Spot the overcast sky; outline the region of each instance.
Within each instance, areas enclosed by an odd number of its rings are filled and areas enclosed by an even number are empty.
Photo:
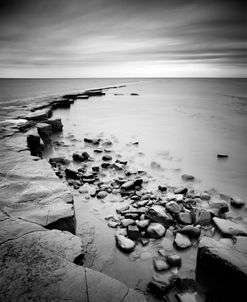
[[[229,0],[99,0],[0,0],[0,77],[152,77],[217,76],[226,77],[247,76],[246,65],[247,61],[246,42],[247,27],[246,22],[247,15],[245,1]]]

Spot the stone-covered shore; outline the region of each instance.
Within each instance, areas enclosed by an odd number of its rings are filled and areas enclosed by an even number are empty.
[[[73,195],[55,174],[47,160],[40,158],[44,145],[41,138],[49,140],[50,134],[61,130],[59,121],[54,123],[50,118],[54,109],[60,107],[68,107],[73,100],[73,95],[68,98],[67,97],[46,102],[30,112],[19,117],[6,124],[2,134],[0,153],[1,154],[0,175],[1,180],[0,185],[0,265],[1,269],[0,286],[0,301],[61,301],[146,301],[144,296],[129,288],[124,284],[101,273],[92,270],[81,265],[81,260],[85,249],[80,238],[73,234],[76,227],[74,218]],[[70,231],[56,230],[56,224],[63,224],[70,225]],[[97,91],[92,91],[92,95],[95,95]],[[84,92],[81,96],[87,96]]]
[[[103,200],[112,194],[121,198],[126,202],[125,206],[117,209],[116,214],[105,217],[107,226],[115,230],[116,247],[128,254],[135,251],[137,245],[147,246],[151,241],[163,239],[163,247],[153,259],[155,274],[149,284],[149,291],[162,301],[169,301],[169,293],[173,292],[176,301],[197,301],[197,291],[205,295],[205,301],[228,301],[239,300],[246,292],[244,286],[247,280],[247,228],[227,218],[228,211],[232,207],[244,210],[247,204],[238,198],[220,199],[214,199],[209,192],[197,192],[184,187],[176,188],[160,183],[155,191],[146,191],[145,186],[146,180],[145,171],[133,171],[126,160],[114,158],[112,142],[94,138],[84,138],[84,142],[92,147],[93,153],[89,154],[83,150],[79,150],[70,158],[50,158],[49,162],[42,158],[42,153],[50,143],[53,134],[62,131],[63,126],[60,119],[51,119],[53,110],[60,108],[68,108],[75,100],[104,95],[106,89],[95,89],[79,94],[66,95],[62,98],[57,98],[32,108],[30,112],[20,115],[20,123],[13,123],[6,127],[1,142],[0,224],[1,256],[0,298],[4,301],[64,301],[145,301],[145,296],[130,289],[120,282],[83,266],[83,260],[88,248],[82,238],[77,236],[81,224],[76,212],[77,204],[73,197],[74,189],[85,199],[95,198]],[[198,249],[194,279],[187,278],[181,279],[175,274],[184,264],[178,252],[192,247]],[[104,183],[100,173],[115,171],[111,182]],[[182,178],[185,183],[195,181],[195,176],[183,174]],[[67,166],[70,161],[80,163],[79,170]],[[100,163],[95,164],[93,156],[100,158]],[[168,277],[161,273],[172,272]]]

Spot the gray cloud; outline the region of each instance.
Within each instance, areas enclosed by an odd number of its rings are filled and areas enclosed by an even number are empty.
[[[83,69],[86,74],[92,74],[95,67],[101,68],[100,73],[104,75],[104,69],[108,69],[106,75],[122,74],[119,70],[126,64],[131,64],[133,69],[140,64],[152,66],[159,69],[158,75],[162,74],[162,69],[167,64],[181,64],[181,71],[187,63],[187,67],[200,64],[202,73],[211,67],[220,69],[219,76],[231,76],[231,69],[234,74],[243,75],[246,64],[246,10],[244,1],[216,0],[201,1],[175,0],[90,0],[86,1],[76,0],[67,1],[63,0],[12,0],[0,1],[0,67],[6,75],[16,71],[40,69],[48,76],[53,76],[56,68],[68,68],[63,76],[73,76],[73,70]],[[145,76],[156,76],[154,68],[151,74]]]

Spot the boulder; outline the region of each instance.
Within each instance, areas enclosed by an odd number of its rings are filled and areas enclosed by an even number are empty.
[[[135,225],[129,225],[127,231],[128,237],[131,239],[135,240],[139,238],[140,237],[140,233],[138,227]]]
[[[191,246],[192,245],[190,240],[188,236],[180,234],[181,233],[177,233],[175,239],[175,241],[174,241],[177,247],[177,248],[181,249],[185,249]]]
[[[236,236],[240,235],[243,236],[247,236],[247,229],[246,227],[239,224],[233,222],[229,220],[223,219],[216,217],[215,218],[214,216],[213,221],[218,229],[223,235],[228,236]]]
[[[182,264],[182,260],[180,256],[178,255],[167,255],[166,258],[167,263],[171,266],[180,267]]]
[[[43,149],[44,151],[44,146],[40,141],[40,137],[39,135],[31,134],[27,136],[27,145],[30,150],[31,154],[31,155],[36,156],[41,156]]]
[[[207,237],[203,237],[199,245],[197,257],[196,274],[196,280],[206,292],[204,294],[209,297],[214,301],[243,301],[243,297],[246,295],[247,273],[247,237],[237,237],[234,242],[230,239],[222,239],[218,241]]]
[[[205,209],[195,209],[197,210],[193,211],[193,219],[195,223],[195,224],[199,224],[203,226],[206,226],[210,224],[212,219],[212,216],[211,212]]]
[[[230,200],[231,205],[236,208],[241,208],[246,204],[244,200],[243,201],[240,197],[234,196],[236,197],[232,197]]]
[[[188,224],[188,225],[192,224],[192,217],[190,212],[180,212],[178,215],[178,219],[180,223],[184,224]]]
[[[153,222],[158,222],[162,224],[167,227],[168,227],[172,224],[172,220],[171,216],[167,213],[166,214],[165,208],[159,205],[155,205],[148,209],[148,210],[146,214],[146,217],[150,219]]]
[[[75,170],[70,168],[66,168],[65,171],[66,177],[74,179],[78,179],[78,172]]]
[[[201,233],[201,229],[197,227],[191,225],[187,225],[182,228],[176,231],[182,234],[186,235],[190,238],[198,239],[199,238]]]
[[[162,224],[158,223],[151,223],[148,227],[146,231],[146,233],[149,237],[154,238],[160,238],[165,235],[166,228],[165,230],[165,228]]]
[[[122,250],[127,253],[128,253],[134,250],[135,246],[135,242],[128,238],[127,238],[124,236],[116,233],[115,236],[117,246]]]

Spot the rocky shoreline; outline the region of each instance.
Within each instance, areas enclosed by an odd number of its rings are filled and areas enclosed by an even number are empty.
[[[4,137],[1,141],[1,181],[0,192],[1,220],[1,261],[3,268],[0,296],[5,301],[39,300],[56,301],[68,300],[73,301],[145,301],[145,296],[128,288],[120,282],[82,266],[87,249],[80,237],[76,236],[79,222],[76,211],[77,205],[73,197],[74,190],[88,200],[92,199],[105,200],[111,195],[124,201],[124,205],[116,210],[116,215],[109,215],[104,218],[110,228],[115,229],[115,239],[117,247],[126,254],[134,254],[137,246],[146,246],[160,239],[163,243],[157,249],[153,258],[154,274],[148,285],[148,291],[162,301],[198,301],[198,291],[204,294],[205,301],[231,301],[245,294],[244,284],[247,278],[246,258],[247,246],[247,228],[228,219],[226,214],[232,206],[244,210],[246,206],[245,202],[237,198],[216,199],[208,192],[197,192],[185,186],[177,188],[161,183],[152,191],[146,189],[147,178],[145,171],[133,171],[128,160],[114,155],[114,142],[105,139],[85,137],[83,142],[92,149],[91,153],[83,150],[73,153],[72,158],[53,157],[48,160],[41,158],[46,146],[52,143],[53,135],[62,131],[63,127],[61,120],[51,118],[53,110],[60,108],[68,108],[75,100],[104,95],[106,88],[91,90],[54,99],[32,108],[30,113],[19,116],[20,122],[5,128]],[[192,248],[198,249],[194,278],[181,278],[176,274],[184,264],[179,252]],[[182,178],[186,183],[195,181],[193,175],[182,174]],[[81,165],[78,169],[68,166],[71,161]],[[131,145],[138,147],[138,142],[132,142]],[[118,88],[114,86],[106,89]],[[107,181],[103,180],[107,174]]]

